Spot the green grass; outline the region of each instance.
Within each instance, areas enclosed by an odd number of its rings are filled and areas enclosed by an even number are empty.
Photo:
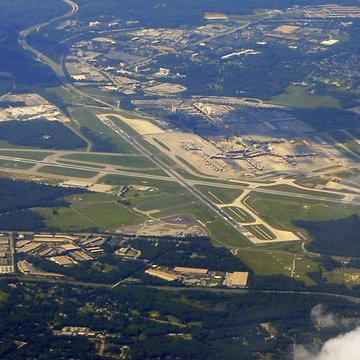
[[[121,171],[125,171],[128,172],[135,174],[139,174],[139,177],[141,177],[141,174],[146,175],[155,175],[165,177],[169,177],[164,171],[159,168],[147,169],[129,169],[119,168],[115,170]]]
[[[97,175],[99,173],[87,170],[81,170],[69,168],[52,166],[42,166],[38,171],[42,173],[52,174],[67,177],[87,178],[91,178]]]
[[[360,214],[360,207],[344,204],[339,204],[323,201],[319,201],[297,198],[297,199],[285,196],[280,196],[268,194],[252,193],[245,202],[253,208],[271,225],[285,229],[301,230],[295,227],[292,222],[295,220],[299,220],[318,221],[345,218],[353,214]]]
[[[138,208],[143,211],[161,210],[151,215],[156,218],[161,218],[173,215],[188,215],[204,224],[214,242],[228,247],[238,247],[251,245],[247,238],[238,232],[230,225],[206,206],[198,202],[198,200],[187,194],[167,194],[161,193],[157,194],[144,196],[140,198],[133,198],[129,200],[131,205]]]
[[[57,209],[57,213],[50,208],[39,208],[34,210],[44,217],[48,226],[60,229],[64,231],[78,231],[97,228],[100,231],[114,231],[119,228],[126,225],[141,223],[147,219],[123,205],[117,202],[118,198],[116,196],[108,194],[84,194],[72,196],[67,198],[70,203],[70,207],[62,207]]]
[[[75,160],[85,162],[97,163],[127,167],[142,168],[149,168],[156,167],[156,165],[143,156],[127,156],[105,155],[90,154],[80,153],[73,153],[75,154],[70,154],[62,156],[62,158],[71,160]]]
[[[173,181],[169,180],[170,181],[162,180],[157,180],[142,178],[140,174],[139,177],[133,177],[118,175],[106,175],[98,181],[104,183],[111,185],[137,185],[153,187],[160,190],[158,191],[173,194],[183,194],[185,191],[183,187],[177,183]]]
[[[141,137],[139,138],[138,139],[138,143],[139,143],[147,150],[152,154],[158,154],[160,152],[158,148],[152,144],[150,143],[145,139]]]
[[[41,150],[40,148],[32,147],[23,146],[11,144],[10,142],[4,140],[0,140],[0,148],[9,149],[20,150],[24,149],[28,149]]]
[[[58,87],[54,87],[46,88],[45,90],[48,95],[51,98],[58,98],[69,105],[75,105],[80,103],[84,101],[84,97],[66,88],[60,86]]]
[[[1,150],[0,148],[0,156],[5,156],[21,158],[35,160],[42,160],[54,153],[49,152],[35,151],[7,150]]]
[[[356,168],[350,168],[352,169],[348,169],[335,172],[327,174],[325,175],[333,177],[349,179],[349,178],[358,176],[359,174],[360,176],[360,170]]]
[[[295,183],[301,186],[307,187],[310,188],[314,188],[319,185],[326,185],[329,180],[330,179],[319,177],[310,177],[312,178],[308,178],[297,181]]]
[[[117,149],[119,153],[124,153],[131,154],[138,153],[127,141],[123,139],[113,131],[107,126],[102,123],[94,114],[87,110],[83,108],[76,108],[72,111],[72,115],[82,126],[86,127],[99,134],[103,134],[107,137],[114,143],[117,145]]]
[[[139,137],[140,135],[139,133],[130,126],[123,121],[122,122],[121,118],[114,116],[108,116],[109,119],[113,121],[116,125],[129,135],[133,137]],[[126,116],[123,117],[127,117],[127,114]]]
[[[196,185],[195,187],[211,200],[215,202],[216,203],[220,203],[219,200],[223,203],[231,203],[243,193],[243,191],[238,189],[231,189],[212,186],[202,185]]]
[[[262,240],[272,240],[276,239],[276,237],[267,227],[262,224],[255,224],[257,225],[253,225],[245,226],[246,229],[259,239]]]
[[[137,208],[142,211],[160,210],[165,211],[168,209],[181,207],[182,205],[189,206],[189,196],[184,195],[182,194],[178,195],[174,194],[175,195],[169,194],[157,194],[149,196],[137,198],[130,200],[131,205]]]
[[[259,187],[263,189],[275,190],[279,191],[292,193],[297,194],[301,194],[313,196],[325,197],[337,199],[342,199],[343,197],[342,195],[333,193],[318,191],[314,191],[306,189],[303,189],[296,187],[284,184],[280,185],[276,185],[264,187]]]
[[[16,169],[27,170],[33,167],[35,164],[28,163],[24,162],[16,161],[4,160],[0,159],[0,167],[8,168],[12,169]]]
[[[153,138],[154,141],[164,149],[170,152],[171,152],[171,149],[165,144],[161,141],[155,138]]]
[[[251,215],[241,208],[233,206],[231,207],[224,207],[223,210],[235,220],[240,223],[247,223],[255,221],[255,220]]]
[[[272,98],[271,101],[272,103],[286,106],[302,108],[307,108],[312,109],[324,107],[329,108],[334,108],[341,109],[341,104],[339,100],[331,96],[321,96],[314,94],[309,94],[304,87],[292,85],[286,88],[285,93]]]
[[[238,255],[243,262],[248,265],[255,274],[262,276],[281,275],[290,276],[294,258],[294,254],[278,253],[275,251],[242,250],[241,250],[240,250]],[[310,258],[300,255],[295,262],[295,267],[294,278],[302,281],[309,285],[316,284],[307,274],[318,270],[319,264]]]
[[[329,271],[323,270],[322,275],[326,282],[333,284],[342,284],[350,288],[354,286],[358,286],[360,283],[360,271],[355,269],[338,269],[333,271]]]
[[[0,291],[0,306],[4,305],[7,302],[9,295],[2,291]]]
[[[351,141],[349,141],[345,143],[344,142],[344,146],[352,152],[357,153],[355,154],[360,154],[360,145],[357,141],[353,140]]]
[[[77,165],[91,168],[96,169],[105,169],[105,166],[97,165],[90,163],[79,162],[79,161],[56,160],[56,163],[67,165]]]

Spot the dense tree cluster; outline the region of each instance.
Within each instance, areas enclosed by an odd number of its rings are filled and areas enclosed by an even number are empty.
[[[80,137],[67,127],[58,121],[50,121],[39,119],[40,120],[24,121],[8,121],[0,123],[0,140],[3,140],[15,145],[35,147],[50,149],[77,149],[86,147],[87,143]]]
[[[311,221],[296,221],[295,225],[305,228],[310,235],[312,240],[308,246],[309,250],[311,251],[329,255],[337,256],[360,257],[360,219],[356,214],[345,219],[322,221],[315,222]]]
[[[311,309],[320,303],[324,305],[324,309],[348,318],[354,318],[358,316],[360,309],[358,304],[348,302],[343,299],[312,295],[257,293],[230,294],[201,291],[163,291],[139,287],[120,287],[112,290],[104,288],[75,286],[70,284],[33,283],[12,281],[9,287],[5,281],[0,284],[0,290],[8,294],[7,300],[0,307],[0,357],[4,359],[25,358],[42,359],[65,358],[98,359],[94,344],[83,337],[67,337],[54,335],[52,330],[58,330],[65,326],[79,326],[90,327],[93,331],[106,332],[111,335],[105,342],[119,356],[121,346],[128,345],[132,359],[204,359],[208,360],[227,359],[254,359],[256,353],[272,353],[274,358],[281,360],[288,358],[293,342],[322,341],[335,334],[330,331],[318,331],[313,325],[310,318]],[[260,327],[260,323],[271,322],[278,334],[270,340],[269,334]],[[14,341],[24,341],[26,346],[16,347]],[[150,317],[151,311],[157,314],[155,318]],[[181,334],[177,336],[169,336],[169,334]]]
[[[46,229],[46,225],[41,216],[29,210],[34,207],[52,207],[69,206],[68,202],[64,198],[65,196],[78,193],[83,193],[87,190],[47,185],[33,182],[21,181],[13,180],[4,178],[0,178],[0,228],[4,230],[35,231]]]

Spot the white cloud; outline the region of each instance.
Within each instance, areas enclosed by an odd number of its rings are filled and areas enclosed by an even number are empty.
[[[326,314],[322,305],[318,303],[311,311],[311,318],[317,327],[322,328],[327,328],[339,326],[347,327],[358,324],[358,320],[356,319],[352,319],[340,317],[332,313],[328,313]],[[360,360],[360,356],[359,359]]]
[[[325,342],[320,350],[315,352],[307,349],[301,345],[296,345],[294,349],[293,360],[360,360],[360,327],[357,328],[347,333],[342,334],[336,337]]]

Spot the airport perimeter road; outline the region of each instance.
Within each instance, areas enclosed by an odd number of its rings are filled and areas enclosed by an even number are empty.
[[[142,154],[153,162],[168,175],[172,179],[177,182],[202,203],[208,207],[245,237],[249,238],[248,232],[236,221],[223,210],[217,206],[202,193],[195,188],[194,184],[174,171],[170,166],[165,163],[155,154],[154,155],[135,139],[127,134],[111,120],[107,119],[98,119],[112,130],[120,137],[125,140]],[[28,44],[26,39],[32,32],[37,31],[43,27],[61,19],[70,17],[76,13],[79,9],[78,5],[71,0],[61,0],[71,6],[71,10],[62,16],[53,19],[41,24],[32,27],[21,32],[19,42],[24,49],[30,51],[39,60],[51,67],[65,87],[82,95],[83,97],[91,99],[114,111],[119,112],[119,109],[114,106],[85,93],[70,84],[66,77],[63,64],[58,64],[36,49]],[[306,196],[297,194],[295,195],[303,198]],[[261,191],[265,192],[270,191],[262,188]],[[319,200],[329,200],[327,197]],[[138,178],[142,175],[137,174]],[[284,195],[283,191],[281,194]],[[342,202],[338,200],[337,202]]]
[[[241,226],[224,211],[211,202],[208,198],[195,188],[192,184],[188,184],[185,178],[179,175],[172,169],[155,155],[150,152],[139,143],[139,142],[132,138],[121,129],[115,123],[107,119],[103,122],[119,136],[124,139],[142,154],[155,163],[155,164],[172,178],[185,188],[202,203],[207,206],[219,215],[224,220],[242,234],[245,230]],[[82,92],[69,83],[66,78],[65,72],[61,64],[58,64],[27,43],[27,38],[32,32],[37,31],[43,27],[64,18],[70,17],[76,13],[79,9],[78,5],[74,2],[70,0],[62,0],[71,6],[71,10],[65,14],[41,24],[33,26],[25,30],[20,33],[19,43],[25,50],[29,51],[40,61],[51,67],[65,87],[82,95],[104,105],[110,109],[118,112],[119,109],[103,101]]]
[[[0,160],[23,163],[27,163],[35,165],[48,166],[78,170],[92,171],[101,174],[102,176],[111,175],[120,175],[138,178],[151,179],[163,181],[172,181],[179,182],[179,177],[192,188],[198,185],[216,187],[230,189],[249,190],[253,192],[304,199],[350,205],[360,205],[360,201],[339,199],[322,196],[320,191],[318,191],[319,195],[313,195],[277,190],[248,186],[244,186],[237,184],[230,184],[206,181],[207,180],[189,180],[184,178],[174,171],[170,174],[166,171],[169,176],[165,176],[149,174],[145,173],[147,169],[134,169],[134,173],[131,169],[120,170],[120,166],[110,166],[114,168],[101,169],[87,165],[57,163],[56,161],[27,159],[9,156],[0,155]],[[155,162],[152,154],[150,159]],[[103,164],[95,163],[98,165],[105,165]],[[140,170],[144,170],[143,174]],[[91,178],[88,178],[90,183]],[[31,169],[27,170],[31,172]]]
[[[142,169],[144,173],[135,172],[135,168],[133,173],[131,170],[125,170],[115,169],[116,165],[113,169],[101,169],[94,167],[84,165],[72,164],[57,163],[53,161],[39,160],[19,158],[0,155],[0,160],[16,162],[34,164],[32,165],[48,166],[62,168],[77,170],[83,170],[101,174],[102,176],[111,175],[122,175],[126,176],[133,177],[158,180],[163,181],[170,181],[172,180],[165,176],[148,174],[146,173],[146,169]],[[91,183],[91,177],[82,180],[87,180]],[[44,174],[40,172],[42,171],[37,171],[37,174]],[[69,177],[71,178],[76,176],[63,176],[65,177]],[[32,172],[29,168],[28,172]],[[117,166],[118,169],[120,166]]]

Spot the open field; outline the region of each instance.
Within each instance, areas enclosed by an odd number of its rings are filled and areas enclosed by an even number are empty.
[[[53,154],[54,153],[49,152],[37,151],[32,151],[10,150],[6,150],[0,149],[0,156],[4,156],[20,158],[35,160],[42,160],[49,156]]]
[[[136,224],[146,220],[146,218],[132,211],[125,206],[117,202],[118,198],[115,196],[107,194],[100,194],[84,194],[68,197],[67,199],[70,203],[70,207],[64,207],[58,208],[55,212],[50,208],[36,209],[37,212],[44,217],[48,226],[60,229],[64,231],[80,231],[86,229],[98,229],[101,231],[114,231],[123,226],[127,225]]]
[[[98,169],[100,170],[105,169],[105,166],[103,166],[91,163],[86,163],[77,161],[65,160],[56,160],[56,163],[60,164],[69,165],[76,165],[83,166],[89,168]]]
[[[305,256],[282,253],[278,253],[274,251],[241,250],[240,249],[238,256],[258,275],[264,276],[279,275],[291,276],[304,282],[309,285],[315,284],[313,280],[307,276],[308,273],[317,271],[319,264],[313,260]]]
[[[230,203],[232,202],[242,194],[242,190],[236,189],[231,189],[215,187],[203,185],[196,185],[195,187],[210,199],[216,203]]]
[[[360,214],[360,208],[356,206],[332,203],[324,201],[322,202],[305,199],[297,199],[285,196],[281,196],[269,194],[252,193],[246,201],[246,203],[257,211],[269,224],[286,229],[300,230],[293,225],[293,221],[298,220],[308,220],[315,221],[345,218],[353,214]]]
[[[66,176],[80,178],[91,178],[97,175],[98,173],[96,172],[85,170],[72,169],[68,168],[52,166],[44,166],[37,170],[41,173],[45,173],[63,176],[66,177]]]
[[[303,189],[299,187],[292,186],[290,185],[282,184],[280,185],[275,185],[263,187],[259,187],[261,188],[268,189],[277,190],[285,192],[289,192],[297,194],[302,194],[316,196],[327,197],[336,199],[340,199],[344,197],[343,196],[339,194],[328,192],[322,191],[322,192],[307,190],[308,189]]]
[[[126,176],[112,175],[106,175],[98,181],[107,184],[116,186],[131,185],[137,185],[144,186],[153,187],[157,189],[161,192],[165,192],[172,194],[180,194],[184,193],[184,189],[179,184],[175,182],[170,180],[169,181],[146,179],[141,177],[140,173],[138,178]]]
[[[141,211],[145,212],[158,210],[159,212],[168,210],[175,209],[184,205],[189,205],[189,196],[181,194],[157,194],[155,195],[143,196],[131,199],[130,202],[131,206],[135,207]]]
[[[322,274],[323,278],[329,283],[338,284],[343,284],[348,287],[350,288],[354,286],[359,286],[360,282],[360,270],[356,269],[335,269],[337,270],[329,271],[323,271]]]
[[[157,193],[145,196],[138,199],[126,199],[136,208],[142,201],[141,210],[147,211],[154,218],[161,218],[173,215],[187,215],[192,216],[199,221],[200,224],[208,230],[215,243],[230,247],[251,246],[250,242],[230,225],[218,216],[211,210],[194,199],[185,193],[183,188],[175,182],[169,181],[164,181],[144,180],[122,176],[107,175],[99,181],[114,185],[134,185],[151,186],[158,189]]]
[[[259,239],[264,241],[268,240],[270,241],[276,239],[276,235],[273,234],[267,227],[262,224],[257,224],[253,225],[249,225],[244,227],[249,231],[255,236]]]
[[[0,159],[0,167],[8,168],[13,169],[18,169],[27,170],[33,167],[35,165],[24,162],[7,160]]]
[[[75,108],[72,112],[73,117],[79,126],[87,128],[98,134],[105,136],[107,138],[117,146],[117,151],[120,153],[125,153],[132,154],[137,152],[130,144],[121,138],[116,134],[108,127],[101,122],[94,114],[87,110],[83,108]]]
[[[323,107],[332,108],[336,108],[340,109],[341,105],[339,101],[335,98],[330,96],[321,96],[313,94],[309,94],[304,87],[296,86],[292,85],[287,87],[284,93],[280,95],[273,97],[271,101],[275,104],[293,107],[306,108],[313,109]]]
[[[70,160],[75,160],[83,162],[97,163],[102,164],[106,164],[126,167],[143,168],[151,168],[157,166],[151,162],[146,158],[142,156],[133,156],[131,155],[127,156],[105,155],[90,154],[80,153],[71,154],[62,156],[62,158]]]
[[[254,222],[255,220],[252,216],[243,209],[239,207],[235,207],[232,206],[228,207],[224,207],[223,210],[225,211],[233,218],[238,222],[241,223],[247,223]]]

